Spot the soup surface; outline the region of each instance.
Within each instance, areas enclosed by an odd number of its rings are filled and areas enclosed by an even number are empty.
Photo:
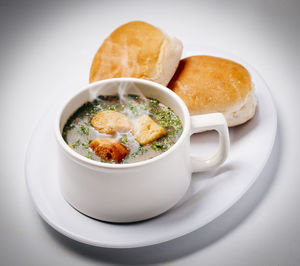
[[[166,151],[175,143],[182,133],[182,124],[178,116],[168,107],[161,103],[156,99],[143,97],[129,94],[120,99],[119,96],[99,96],[92,102],[88,102],[82,105],[67,121],[63,129],[62,135],[67,144],[78,153],[90,159],[108,163],[132,163],[149,159],[154,157]]]

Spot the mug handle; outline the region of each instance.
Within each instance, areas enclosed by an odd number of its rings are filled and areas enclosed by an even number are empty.
[[[223,114],[221,113],[212,113],[210,114],[191,116],[191,135],[199,132],[212,130],[216,130],[219,135],[219,146],[217,152],[208,158],[206,159],[201,158],[198,156],[191,156],[191,166],[192,172],[200,172],[209,170],[213,168],[222,164],[226,159],[228,157],[230,146],[229,134],[227,122]]]

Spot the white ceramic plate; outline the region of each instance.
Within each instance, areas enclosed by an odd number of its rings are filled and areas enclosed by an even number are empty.
[[[246,124],[230,130],[231,144],[231,150],[228,160],[218,169],[205,173],[198,173],[193,175],[191,186],[182,200],[173,208],[161,216],[143,222],[128,224],[115,224],[98,221],[85,216],[74,209],[63,199],[58,186],[56,159],[57,150],[52,126],[57,107],[51,108],[42,118],[38,124],[29,144],[26,157],[25,168],[28,190],[38,212],[46,222],[61,233],[75,240],[92,245],[113,248],[125,248],[146,246],[170,240],[191,232],[205,225],[219,216],[240,199],[255,181],[263,169],[271,152],[275,139],[277,123],[276,112],[272,98],[266,84],[256,71],[244,61],[232,55],[214,48],[209,48],[196,45],[186,45],[183,57],[195,54],[204,54],[218,56],[235,60],[243,65],[250,71],[258,99],[258,108],[255,118]],[[213,132],[194,135],[192,139],[192,151],[196,153],[207,154],[217,148],[217,137]]]

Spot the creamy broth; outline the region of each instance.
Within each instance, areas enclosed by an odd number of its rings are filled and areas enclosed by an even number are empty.
[[[117,162],[102,160],[89,145],[93,140],[101,138],[112,138],[121,143],[128,149],[128,155],[119,163],[132,163],[146,160],[155,157],[169,149],[178,139],[182,132],[182,124],[178,116],[168,107],[161,103],[157,99],[147,98],[129,94],[120,99],[119,96],[99,96],[92,102],[88,102],[81,106],[67,121],[63,129],[62,135],[67,144],[74,150],[80,154],[92,160],[110,163],[115,163]],[[136,139],[131,130],[124,132],[116,132],[112,135],[101,133],[92,126],[91,122],[93,118],[97,113],[109,110],[115,111],[126,115],[132,123],[142,116],[149,116],[152,120],[165,129],[166,134],[146,145],[141,145]]]

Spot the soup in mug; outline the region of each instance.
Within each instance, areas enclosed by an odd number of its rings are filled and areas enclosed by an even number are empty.
[[[155,157],[168,150],[177,141],[181,134],[183,129],[182,124],[178,116],[168,107],[161,103],[156,99],[130,94],[125,97],[119,97],[118,95],[106,96],[99,95],[93,102],[87,102],[77,109],[64,126],[62,134],[65,141],[71,148],[80,154],[90,159],[101,162],[122,164],[143,161]]]

